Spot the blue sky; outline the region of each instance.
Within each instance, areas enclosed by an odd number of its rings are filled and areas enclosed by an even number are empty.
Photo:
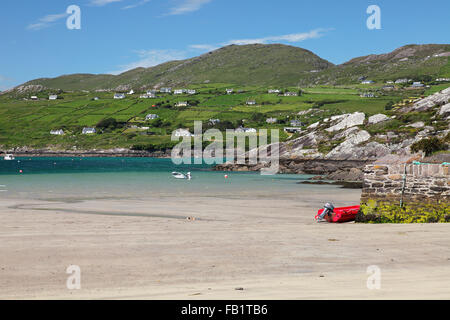
[[[169,60],[193,57],[226,44],[263,43],[281,43],[305,48],[336,64],[344,62],[352,58],[373,53],[385,53],[407,44],[450,43],[450,0],[376,0],[314,1],[292,0],[265,1],[247,0],[38,0],[2,0],[0,14],[1,57],[0,62],[0,91],[29,80],[41,77],[51,77],[74,73],[117,73],[139,66],[149,67]],[[81,10],[81,30],[69,30],[66,26],[67,15],[66,10],[69,5],[78,5]],[[366,12],[368,5],[378,5],[381,10],[381,30],[369,30],[365,23],[369,16]]]

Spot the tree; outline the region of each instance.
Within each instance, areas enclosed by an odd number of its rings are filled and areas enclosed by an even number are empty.
[[[411,151],[415,153],[422,151],[424,152],[426,156],[430,156],[433,153],[438,151],[445,150],[447,149],[447,145],[444,141],[445,139],[441,140],[436,137],[432,137],[430,138],[426,138],[419,141],[411,145]]]
[[[253,112],[250,118],[251,121],[256,122],[260,122],[264,120],[264,115],[261,113],[255,112],[254,114]]]
[[[388,102],[385,106],[385,110],[387,111],[392,110],[393,107],[395,103],[394,104],[394,100],[393,102],[392,100]]]
[[[102,129],[108,129],[113,130],[120,127],[121,125],[116,119],[112,118],[106,118],[101,120],[97,123],[96,127]]]
[[[158,128],[163,126],[163,122],[161,118],[158,118],[152,121],[152,125],[153,127],[157,127]]]

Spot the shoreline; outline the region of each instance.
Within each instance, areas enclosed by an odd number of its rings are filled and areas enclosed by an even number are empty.
[[[154,158],[170,158],[170,152],[156,151],[152,152],[144,151],[136,151],[130,150],[117,152],[108,150],[82,151],[58,151],[36,150],[30,151],[14,151],[0,151],[0,154],[5,154],[9,153],[14,154],[15,157],[37,157],[35,158],[44,157],[113,157],[126,157],[141,158],[145,157]]]

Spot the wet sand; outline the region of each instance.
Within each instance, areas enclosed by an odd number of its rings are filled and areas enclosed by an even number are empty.
[[[0,203],[0,298],[7,299],[296,299],[450,299],[450,224],[402,225],[317,224],[312,220],[318,208],[332,196],[337,206],[359,203],[360,190],[329,188],[292,198],[280,195],[243,197],[230,195],[209,197],[205,195],[152,196],[144,199],[114,198],[27,200],[4,198]],[[66,286],[68,265],[78,265],[81,269],[81,290],[69,290]],[[381,289],[372,291],[367,288],[367,266],[377,265],[381,272]]]

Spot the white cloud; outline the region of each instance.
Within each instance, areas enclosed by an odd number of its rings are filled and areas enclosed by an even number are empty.
[[[215,45],[201,44],[198,44],[194,45],[190,45],[189,48],[194,50],[209,51],[213,51],[219,48],[220,47]]]
[[[91,0],[89,4],[95,6],[102,6],[112,3],[116,2],[120,2],[124,0]]]
[[[287,42],[292,43],[301,42],[310,39],[319,38],[323,36],[327,32],[334,29],[316,29],[311,31],[303,33],[298,33],[276,36],[271,36],[259,38],[247,39],[243,39],[231,40],[217,45],[205,44],[198,44],[190,45],[189,48],[193,50],[208,51],[212,51],[217,49],[223,46],[232,45],[230,44],[242,45],[259,43],[264,44],[276,42]]]
[[[131,5],[126,6],[121,9],[125,10],[135,8],[143,5],[151,1],[152,0],[143,0],[139,2]]]
[[[304,41],[310,39],[319,38],[323,36],[325,31],[326,32],[331,29],[317,29],[304,33],[297,33],[278,36],[271,36],[260,38],[249,39],[245,39],[231,40],[222,45],[228,45],[235,44],[240,45],[260,43],[263,44],[277,42],[283,42],[281,41],[293,43]]]
[[[114,74],[118,74],[140,67],[146,68],[158,65],[162,63],[175,60],[179,60],[186,59],[186,52],[177,50],[140,50],[135,52],[138,54],[139,60],[123,65],[119,66],[119,70],[108,72]]]
[[[39,30],[50,26],[52,23],[64,18],[68,16],[68,14],[67,13],[64,13],[60,14],[51,14],[39,19],[37,23],[28,25],[27,28],[29,30]]]
[[[206,4],[212,1],[213,0],[185,0],[177,6],[172,8],[168,14],[169,15],[180,15],[196,11]]]

